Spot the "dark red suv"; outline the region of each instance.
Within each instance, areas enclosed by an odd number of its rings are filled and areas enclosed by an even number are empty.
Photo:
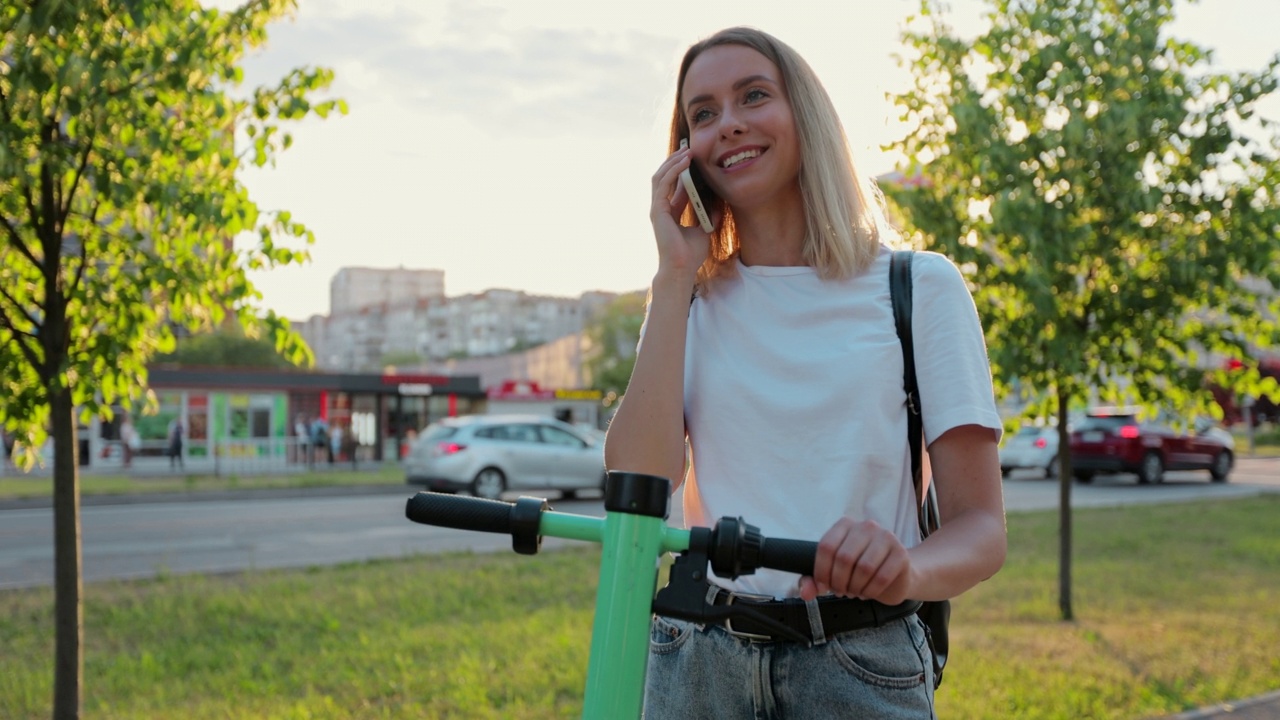
[[[1070,439],[1071,462],[1075,479],[1088,483],[1099,473],[1136,473],[1139,483],[1162,482],[1165,470],[1209,470],[1213,482],[1225,482],[1233,466],[1233,445],[1228,434],[1212,433],[1189,435],[1159,424],[1139,423],[1134,413],[1094,411],[1073,426]]]

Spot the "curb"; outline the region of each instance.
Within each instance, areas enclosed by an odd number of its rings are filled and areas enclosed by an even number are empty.
[[[1237,718],[1241,720],[1272,720],[1280,718],[1280,690],[1251,698],[1224,703],[1163,718],[1162,720],[1208,720],[1222,718]]]
[[[162,493],[104,494],[81,495],[81,506],[100,506],[204,501],[230,501],[252,499],[284,499],[304,497],[341,497],[357,495],[389,495],[403,493],[410,497],[419,487],[406,484],[391,484],[387,485],[366,485],[268,488],[236,490],[201,491]],[[53,507],[52,497],[0,500],[0,510],[33,509],[47,509]]]

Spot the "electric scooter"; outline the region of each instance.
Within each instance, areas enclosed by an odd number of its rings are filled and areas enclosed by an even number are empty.
[[[765,567],[805,575],[812,574],[817,542],[762,537],[758,529],[739,518],[722,517],[713,528],[676,529],[667,525],[672,485],[667,478],[633,473],[610,472],[605,486],[605,518],[554,512],[545,499],[526,497],[510,502],[421,491],[407,501],[406,516],[413,522],[465,530],[510,534],[517,554],[536,554],[544,536],[601,543],[602,555],[582,717],[587,720],[641,718],[652,614],[657,614],[702,623],[721,623],[746,618],[773,631],[776,635],[807,643],[803,635],[745,606],[708,604],[706,576],[708,565],[721,578],[735,578]],[[680,553],[669,571],[668,584],[655,595],[659,557],[666,552]]]

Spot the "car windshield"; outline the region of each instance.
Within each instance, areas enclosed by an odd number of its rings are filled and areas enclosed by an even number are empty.
[[[438,424],[433,424],[428,426],[420,437],[425,441],[441,440],[452,436],[458,432],[456,427]]]

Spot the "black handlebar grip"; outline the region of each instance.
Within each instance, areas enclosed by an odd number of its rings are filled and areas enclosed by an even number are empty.
[[[804,575],[812,575],[818,543],[813,541],[807,541],[788,539],[771,539],[765,538],[761,546],[759,566]]]
[[[511,515],[514,504],[502,501],[430,492],[419,492],[407,501],[406,516],[409,520],[428,525],[475,531],[510,534],[512,530]]]

